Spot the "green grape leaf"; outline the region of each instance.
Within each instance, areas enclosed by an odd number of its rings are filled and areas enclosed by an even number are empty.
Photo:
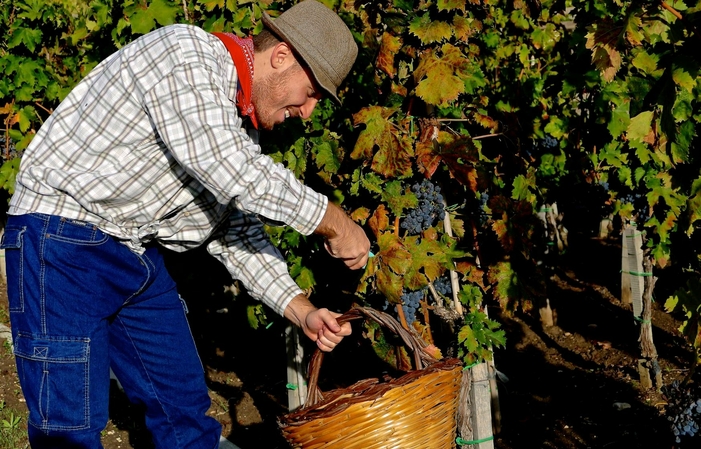
[[[658,66],[660,55],[655,53],[649,55],[645,50],[641,49],[633,53],[636,54],[635,55],[631,62],[633,66],[637,68],[646,74],[650,75],[657,76],[662,72],[658,70]]]
[[[331,176],[337,173],[341,165],[344,156],[344,152],[343,148],[339,146],[338,140],[330,138],[328,132],[325,132],[325,138],[320,140],[321,142],[313,147],[312,152],[315,158],[316,166],[320,169],[319,176],[329,184]]]
[[[416,207],[418,203],[416,196],[409,189],[404,187],[402,181],[394,180],[385,184],[381,197],[382,200],[387,203],[392,213],[396,216],[400,216],[405,209],[412,209]]]
[[[5,161],[0,168],[0,187],[8,191],[9,194],[13,194],[15,185],[16,176],[19,170],[20,161],[20,157],[16,157],[8,161]]]
[[[33,53],[38,45],[40,45],[42,37],[42,31],[37,29],[33,29],[21,27],[13,29],[7,41],[7,48],[9,49],[14,48],[21,44],[23,44]]]
[[[611,113],[611,118],[607,126],[607,128],[614,139],[622,135],[628,128],[630,124],[630,118],[629,113],[630,103],[626,102],[623,102],[614,109]]]

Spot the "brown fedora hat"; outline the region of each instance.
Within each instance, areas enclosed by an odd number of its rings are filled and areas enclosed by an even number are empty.
[[[293,48],[311,70],[318,84],[338,102],[337,89],[348,74],[357,57],[358,49],[350,31],[341,18],[332,10],[315,0],[303,0],[280,15],[277,19],[273,20],[268,14],[264,13],[262,18],[266,27]]]

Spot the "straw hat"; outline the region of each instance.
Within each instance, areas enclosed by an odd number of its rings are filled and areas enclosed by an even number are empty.
[[[348,74],[357,56],[358,50],[350,31],[341,18],[332,10],[315,0],[303,0],[286,11],[274,20],[264,12],[262,18],[266,27],[293,48],[311,70],[318,84],[338,102],[337,89]]]

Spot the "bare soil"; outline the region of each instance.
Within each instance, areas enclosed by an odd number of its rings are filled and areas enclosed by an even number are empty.
[[[667,417],[670,399],[661,392],[641,389],[637,372],[639,324],[633,319],[631,307],[620,302],[620,245],[618,240],[571,236],[569,249],[552,275],[547,294],[558,318],[555,326],[544,328],[535,317],[527,315],[508,316],[491,307],[490,314],[501,322],[507,333],[507,346],[495,352],[495,366],[505,377],[498,383],[499,403],[494,409],[496,430],[495,447],[501,449],[553,448],[558,449],[600,448],[637,448],[654,449],[701,447],[698,438],[675,444]],[[286,357],[283,336],[286,322],[277,317],[268,328],[251,329],[244,312],[247,304],[234,301],[222,286],[220,268],[193,255],[178,256],[173,260],[174,274],[189,305],[191,325],[204,363],[212,400],[210,412],[223,424],[223,434],[243,449],[289,449],[277,428],[276,418],[287,411]],[[654,304],[653,333],[665,386],[687,375],[692,354],[690,348],[680,336],[678,319],[664,312],[660,300]],[[143,424],[143,411],[129,403],[115,384],[110,405],[110,421],[103,434],[104,449],[153,448]],[[24,408],[11,355],[3,355],[0,359],[0,399],[12,407]],[[4,287],[0,293],[0,304],[7,307]],[[668,286],[658,283],[658,290],[663,293]]]

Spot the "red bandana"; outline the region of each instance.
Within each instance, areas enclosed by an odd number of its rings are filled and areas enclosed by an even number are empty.
[[[255,114],[255,110],[251,101],[253,77],[254,65],[254,48],[252,38],[241,38],[231,33],[211,33],[222,41],[231,55],[237,70],[238,84],[236,99],[236,104],[241,114],[250,118],[253,125],[257,130],[258,124]]]

